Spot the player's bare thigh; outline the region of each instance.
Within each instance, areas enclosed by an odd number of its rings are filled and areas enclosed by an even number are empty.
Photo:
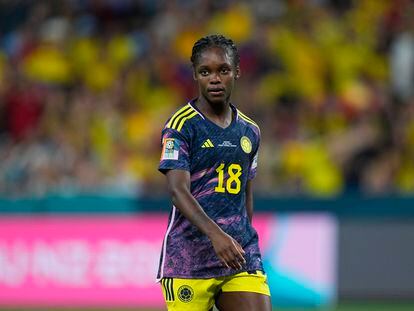
[[[223,292],[216,298],[216,307],[221,311],[270,311],[272,310],[270,297],[266,295],[262,294],[255,293],[249,292]]]

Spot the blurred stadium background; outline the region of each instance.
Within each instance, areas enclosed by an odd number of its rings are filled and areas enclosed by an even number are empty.
[[[193,43],[200,37],[212,33],[222,33],[236,40],[241,56],[242,77],[237,83],[233,101],[240,109],[259,123],[262,133],[259,173],[255,182],[257,225],[276,308],[340,310],[414,310],[414,170],[414,3],[409,0],[259,0],[253,1],[211,0],[67,0],[63,1],[0,1],[0,308],[34,310],[63,307],[76,310],[84,308],[137,309],[162,308],[161,290],[153,282],[169,205],[164,179],[157,171],[160,148],[160,131],[166,118],[179,106],[196,94],[189,59]]]

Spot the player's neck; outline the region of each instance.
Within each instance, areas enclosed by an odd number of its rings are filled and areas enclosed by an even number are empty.
[[[232,110],[229,102],[215,103],[211,103],[200,96],[195,102],[195,104],[202,113],[205,116],[213,122],[222,127],[227,127],[232,121]]]

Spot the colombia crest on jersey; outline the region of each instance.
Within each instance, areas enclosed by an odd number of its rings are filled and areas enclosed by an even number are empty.
[[[232,236],[241,245],[245,252],[246,264],[241,271],[224,267],[217,256],[209,239],[183,216],[177,208],[173,205],[169,218],[169,222],[163,243],[158,274],[158,279],[165,277],[190,278],[210,278],[230,275],[244,271],[263,270],[258,243],[258,237],[255,229],[251,226],[246,209],[246,182],[256,176],[258,150],[260,141],[260,130],[256,123],[237,109],[232,104],[233,118],[231,123],[227,128],[222,128],[208,119],[197,109],[193,100],[173,114],[166,124],[162,132],[162,149],[159,170],[164,173],[169,170],[176,169],[186,170],[190,172],[191,180],[191,192],[209,217],[219,225],[223,231]]]

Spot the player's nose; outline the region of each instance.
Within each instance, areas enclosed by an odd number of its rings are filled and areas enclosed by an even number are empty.
[[[211,75],[210,83],[217,84],[217,83],[221,83],[221,79],[219,74],[217,73],[215,73]]]

